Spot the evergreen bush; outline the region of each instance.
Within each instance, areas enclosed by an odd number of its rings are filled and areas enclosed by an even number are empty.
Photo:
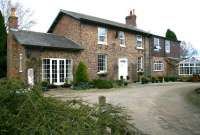
[[[40,86],[36,86],[29,90],[27,90],[23,83],[15,80],[2,80],[0,83],[0,107],[1,105],[0,114],[0,135],[30,135],[77,135],[105,135],[110,134],[109,131],[112,131],[112,135],[143,135],[134,125],[129,123],[131,118],[125,113],[124,108],[113,106],[109,104],[105,104],[104,106],[98,105],[91,105],[80,100],[68,100],[65,102],[57,100],[53,98],[47,97],[43,97]]]
[[[98,79],[97,80],[93,80],[93,84],[95,88],[102,89],[108,89],[113,88],[113,84],[112,81],[108,80],[104,80]]]
[[[83,62],[80,62],[78,65],[76,72],[75,81],[75,83],[88,82],[89,80],[88,74],[87,67]]]

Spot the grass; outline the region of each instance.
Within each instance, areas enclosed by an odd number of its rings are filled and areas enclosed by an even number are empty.
[[[198,94],[194,91],[190,91],[192,92],[188,93],[187,97],[186,97],[189,102],[194,105],[198,107],[199,109],[200,107],[200,94]]]

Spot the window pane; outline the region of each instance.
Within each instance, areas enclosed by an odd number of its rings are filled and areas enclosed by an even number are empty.
[[[98,41],[101,42],[106,42],[107,30],[104,28],[100,28],[99,26],[98,31]]]
[[[170,53],[170,42],[171,41],[167,40],[165,42],[165,49],[166,53]]]
[[[141,48],[142,48],[142,36],[141,35],[137,35],[136,38],[136,47]]]
[[[125,45],[125,36],[124,32],[120,31],[119,34],[120,45]]]
[[[72,81],[73,80],[72,67],[72,60],[66,60],[66,80]]]
[[[52,60],[52,83],[57,83],[57,60]]]
[[[154,38],[154,51],[159,51],[161,49],[159,43],[159,38]]]
[[[107,70],[107,56],[103,54],[99,54],[98,57],[98,72],[102,72],[100,71],[106,72]]]
[[[60,70],[59,68],[60,74],[60,82],[65,82],[64,75],[64,60],[59,60],[59,66]]]
[[[50,59],[43,59],[42,64],[42,74],[43,72],[42,76],[43,80],[45,80],[49,82],[50,82]]]

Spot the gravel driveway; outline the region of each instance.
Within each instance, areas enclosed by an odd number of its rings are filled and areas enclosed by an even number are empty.
[[[184,83],[178,82],[174,83],[152,84],[143,85],[137,84],[132,84],[128,86],[128,88],[115,89],[107,90],[90,91],[82,92],[74,92],[67,90],[53,90],[44,94],[59,98],[63,100],[69,97],[72,98],[80,98],[87,101],[92,103],[96,103],[98,99],[98,96],[102,95],[106,96],[108,102],[113,104],[122,106],[126,107],[130,115],[133,116],[134,122],[138,128],[145,132],[149,134],[156,135],[200,135],[200,110],[193,106],[189,104],[185,101],[184,96],[188,92],[195,89],[195,88],[200,87],[200,83]]]

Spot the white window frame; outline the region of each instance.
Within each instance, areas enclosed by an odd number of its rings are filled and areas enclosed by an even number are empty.
[[[44,71],[45,69],[43,68],[44,66],[43,60],[45,59],[49,59],[50,60],[49,62],[50,70],[49,68],[50,72],[49,75],[50,73],[49,83],[52,84],[58,85],[62,85],[64,84],[66,80],[70,83],[71,80],[72,82],[73,78],[73,63],[72,59],[68,59],[56,58],[43,58],[42,61],[42,80],[47,80],[47,78],[45,78]],[[52,62],[53,60],[57,61],[57,63],[56,70],[57,68],[56,78],[57,82],[53,82],[52,73]],[[60,82],[60,61],[64,61],[64,82]],[[67,79],[67,68],[66,61],[70,61],[71,62],[71,66],[70,69],[68,69],[69,70],[70,70],[69,76]]]
[[[154,51],[159,51],[161,49],[160,44],[160,39],[155,37],[154,38],[154,42],[153,40],[154,44]]]
[[[136,48],[139,49],[144,49],[143,46],[143,40],[142,35],[136,35]],[[140,43],[140,44],[139,45],[139,43]]]
[[[197,72],[199,70],[200,71],[200,67],[200,63],[196,63],[186,62],[182,62],[184,63],[179,63],[179,75],[185,75],[183,76],[192,75],[194,74],[192,73],[196,74]],[[199,69],[197,70],[197,67]],[[198,74],[200,74],[199,72]],[[186,73],[187,72],[189,73]]]
[[[107,55],[105,54],[98,54],[97,57],[97,74],[102,74],[107,73],[107,64],[108,66],[107,61]],[[104,63],[99,63],[99,58],[100,60],[99,56],[100,57],[105,58]],[[103,68],[99,66],[104,66],[102,71],[101,68]],[[102,57],[102,56],[103,56],[104,57]]]
[[[125,33],[123,31],[119,31],[119,38],[120,46],[122,47],[126,47],[125,42]]]
[[[171,43],[170,45],[170,40],[165,40],[165,52],[169,54],[170,53],[170,49]]]
[[[159,60],[155,60],[153,64],[153,71],[164,71],[164,65],[163,61]]]
[[[141,57],[138,57],[137,66],[137,72],[143,72],[144,70],[143,66],[144,67],[143,59],[142,55]]]
[[[98,44],[101,45],[107,45],[107,29],[102,27],[98,27]],[[100,38],[102,36],[103,36],[105,40],[106,41],[101,41]],[[100,32],[103,30],[105,31],[105,35]]]
[[[23,68],[22,64],[23,58],[23,54],[21,52],[19,55],[19,72],[23,72]]]

